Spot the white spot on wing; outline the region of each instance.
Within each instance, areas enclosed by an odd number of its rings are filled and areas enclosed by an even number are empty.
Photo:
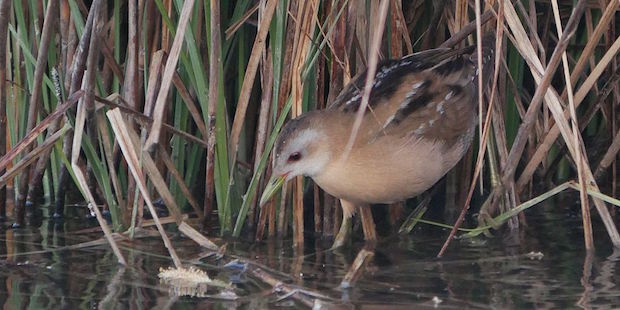
[[[443,108],[443,104],[444,102],[442,101],[440,102],[436,105],[436,111],[440,113],[440,114],[444,114],[445,112],[445,110]]]
[[[379,69],[380,70],[376,73],[375,78],[373,82],[373,88],[378,86],[382,84],[384,79],[388,76],[391,72],[400,67],[406,66],[411,64],[413,62],[410,60],[402,60],[400,61],[395,63],[390,66],[385,66]]]
[[[425,124],[424,123],[419,126],[419,127],[414,130],[414,133],[419,135],[423,133],[424,133],[425,128]]]
[[[349,106],[355,102],[358,101],[361,96],[359,92],[360,91],[357,91],[355,96],[354,96],[348,100],[345,104],[345,106]]]
[[[395,116],[396,115],[393,115],[389,117],[385,122],[383,126],[383,129],[387,128],[388,125],[394,120]]]

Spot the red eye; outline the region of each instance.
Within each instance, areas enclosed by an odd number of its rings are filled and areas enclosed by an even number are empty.
[[[301,155],[299,152],[295,152],[291,154],[290,154],[288,158],[288,162],[294,162],[300,160],[302,156]]]

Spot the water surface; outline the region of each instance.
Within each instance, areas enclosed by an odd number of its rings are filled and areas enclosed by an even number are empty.
[[[57,221],[44,217],[21,229],[8,229],[9,223],[4,223],[0,236],[0,305],[5,309],[47,308],[60,309],[111,309],[278,308],[297,308],[307,306],[300,299],[278,293],[247,269],[260,268],[287,285],[320,294],[319,303],[327,307],[360,307],[365,309],[426,307],[447,309],[464,308],[611,308],[620,306],[620,290],[617,286],[620,251],[613,251],[602,225],[593,214],[596,250],[588,256],[584,250],[580,219],[576,210],[559,205],[537,207],[527,211],[528,227],[510,241],[497,232],[495,237],[454,241],[444,259],[435,258],[447,234],[446,230],[422,224],[409,235],[383,238],[376,246],[373,258],[352,288],[344,289],[339,288],[342,279],[364,243],[356,240],[351,247],[336,251],[327,250],[327,244],[308,238],[303,251],[294,251],[290,239],[260,242],[214,239],[219,244],[228,243],[223,258],[212,255],[170,228],[169,231],[175,247],[184,263],[200,267],[213,278],[231,283],[237,299],[227,300],[216,287],[207,291],[208,298],[170,296],[169,286],[161,284],[157,275],[159,268],[173,265],[163,244],[157,237],[146,237],[119,243],[129,266],[121,267],[107,244],[84,247],[68,247],[101,238],[101,232],[84,230],[96,226],[96,222],[87,220],[79,208],[63,221]],[[228,264],[236,258],[243,260]],[[305,296],[312,301],[317,298]]]

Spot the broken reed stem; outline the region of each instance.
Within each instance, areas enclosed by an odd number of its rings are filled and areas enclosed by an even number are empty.
[[[0,177],[0,188],[4,188],[9,180],[15,177],[19,173],[31,164],[38,159],[41,154],[46,152],[53,147],[58,140],[64,136],[65,132],[71,128],[68,124],[62,128],[49,137],[40,145],[31,151],[25,154],[20,160],[20,161],[13,166],[3,174]]]
[[[159,151],[157,154],[163,162],[171,176],[175,179],[179,188],[200,219],[202,220],[204,216],[197,201],[194,197],[187,185],[186,185],[182,175],[179,172],[167,151],[162,145],[159,145]]]
[[[168,95],[172,82],[173,76],[176,71],[177,64],[183,44],[192,9],[194,4],[194,0],[184,1],[182,10],[180,14],[175,36],[165,67],[159,91],[153,113],[153,117],[154,121],[151,127],[149,135],[145,143],[145,148],[150,151],[153,150],[155,145],[159,142],[164,116],[166,104],[168,100]]]
[[[357,280],[363,272],[364,268],[368,263],[374,256],[374,251],[370,251],[366,249],[362,249],[357,255],[354,261],[342,280],[340,284],[340,288],[344,289],[352,287]]]
[[[183,221],[178,227],[181,232],[201,246],[208,249],[214,250],[218,250],[220,248],[216,244],[211,241],[206,237],[195,229]]]
[[[94,213],[99,224],[104,233],[105,236],[113,251],[117,258],[119,263],[126,266],[127,263],[119,249],[113,237],[110,229],[98,208],[95,201],[94,197],[90,191],[85,177],[80,168],[77,164],[72,164],[73,173],[78,181],[78,185],[88,202],[87,207],[88,205],[89,210]]]
[[[73,141],[69,145],[73,145],[71,156],[71,167],[76,180],[83,195],[87,200],[90,211],[95,214],[97,220],[104,233],[105,236],[117,257],[119,262],[123,265],[127,264],[113,237],[111,231],[102,215],[97,207],[95,199],[89,187],[88,182],[79,164],[79,158],[86,116],[86,105],[84,101],[89,100],[92,102],[93,98],[94,78],[95,74],[95,70],[90,70],[84,81],[83,86],[86,96],[80,96],[80,100],[78,104],[74,129],[74,135],[71,137]],[[92,23],[95,24],[98,18],[99,5],[94,10]],[[94,62],[93,57],[98,54],[91,49],[89,55],[91,65]],[[88,46],[93,46],[92,40]],[[66,135],[66,140],[71,135]],[[94,37],[90,37],[94,40]]]
[[[137,122],[141,125],[146,127],[151,126],[154,122],[153,118],[141,113],[126,105],[119,104],[114,102],[109,99],[110,97],[115,98],[126,104],[126,101],[117,95],[112,95],[107,98],[103,98],[95,96],[96,101],[112,108],[117,108]],[[186,132],[180,130],[168,124],[162,124],[162,128],[173,134],[178,136],[190,142],[197,144],[204,148],[208,147],[206,141],[190,134]]]
[[[5,155],[0,158],[0,169],[4,169],[11,163],[14,158],[27,148],[27,146],[36,140],[40,134],[44,131],[57,119],[63,116],[65,112],[72,108],[83,95],[85,93],[81,90],[72,94],[66,102],[66,103],[59,105],[55,111],[49,115],[36,126],[18,143],[11,148]]]
[[[107,115],[120,147],[125,157],[127,164],[146,203],[153,219],[164,243],[177,269],[182,267],[181,262],[168,237],[161,223],[160,223],[155,209],[150,198],[142,172],[139,166],[139,160],[136,152],[132,145],[129,130],[126,126],[118,109],[114,109],[107,112]]]

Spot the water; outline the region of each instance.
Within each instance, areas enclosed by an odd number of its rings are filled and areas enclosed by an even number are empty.
[[[212,298],[172,297],[168,286],[161,284],[157,276],[159,268],[172,266],[166,250],[158,237],[146,237],[119,243],[130,267],[121,268],[108,245],[73,248],[67,247],[102,237],[102,232],[84,230],[97,224],[84,220],[81,208],[61,223],[44,217],[25,228],[16,230],[5,229],[0,232],[0,304],[4,309],[64,308],[69,309],[112,309],[277,308],[297,308],[307,306],[302,299],[289,297],[278,300],[284,294],[276,292],[250,271],[259,268],[288,285],[323,295],[318,303],[329,308],[361,307],[365,309],[432,308],[450,309],[461,308],[612,308],[620,306],[620,290],[617,286],[620,251],[613,251],[602,225],[594,215],[596,251],[588,256],[584,250],[578,211],[558,204],[539,206],[527,211],[528,227],[515,237],[522,242],[510,242],[500,237],[454,241],[443,259],[434,258],[448,232],[432,226],[419,226],[408,236],[383,238],[375,248],[374,256],[352,288],[339,289],[340,282],[364,244],[356,241],[351,247],[338,251],[328,251],[325,243],[308,240],[302,253],[294,252],[290,240],[259,242],[214,239],[219,244],[228,243],[225,255],[218,259],[172,230],[170,235],[181,259],[206,271],[213,278],[232,283],[237,300],[225,300],[219,288],[211,288],[205,293]],[[242,259],[236,266],[248,268],[244,270],[222,267],[236,258]],[[243,259],[249,260],[255,264],[245,265]],[[314,297],[305,299],[313,303]]]

